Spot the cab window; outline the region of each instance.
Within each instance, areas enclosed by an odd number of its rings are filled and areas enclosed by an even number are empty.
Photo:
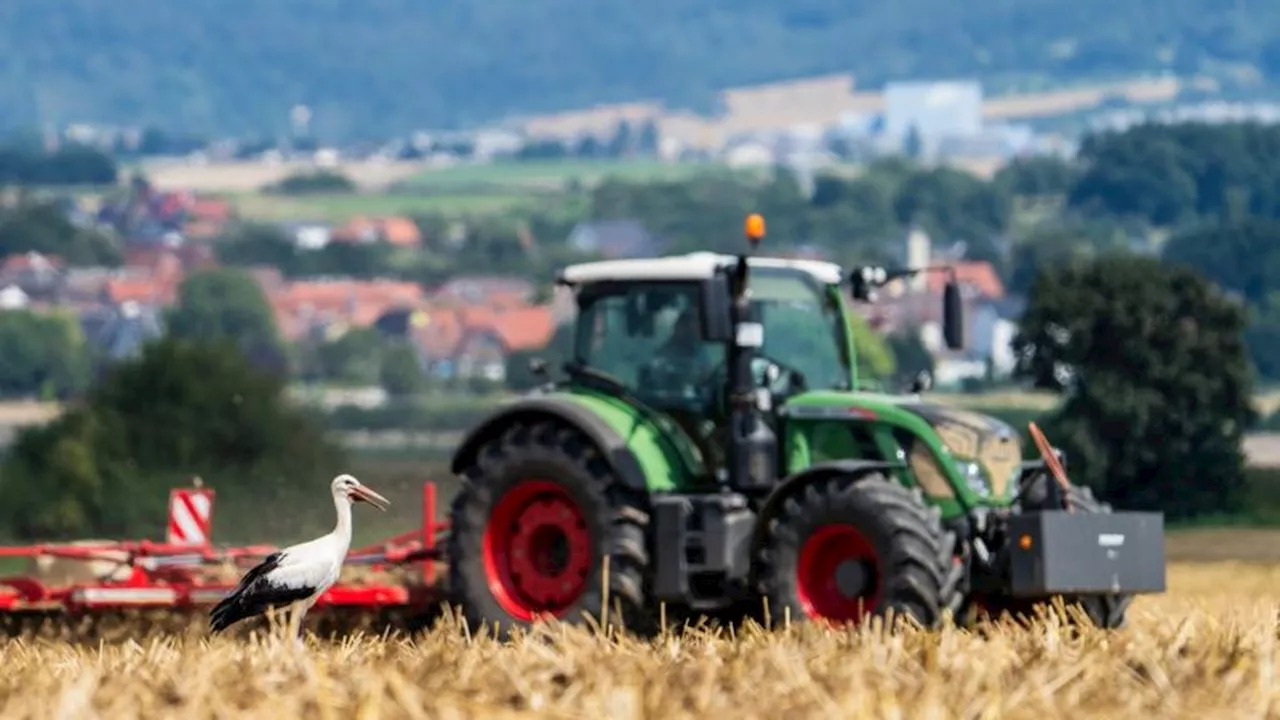
[[[848,389],[851,377],[849,358],[846,345],[847,332],[841,308],[833,293],[807,273],[783,268],[752,268],[748,285],[764,329],[763,345],[759,350],[765,357],[797,369],[805,375],[806,385],[812,389]]]
[[[711,372],[722,366],[725,355],[725,347],[702,340],[699,318],[699,286],[695,283],[654,283],[640,286],[618,286],[613,289],[594,289],[591,296],[580,300],[579,331],[575,355],[579,362],[618,381],[632,393],[657,405],[699,400],[710,388],[705,386]]]

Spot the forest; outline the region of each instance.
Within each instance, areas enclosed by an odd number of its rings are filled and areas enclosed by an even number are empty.
[[[1015,4],[986,0],[958,4],[937,0],[879,3],[868,0],[744,0],[719,7],[681,0],[662,0],[641,4],[619,0],[544,0],[536,4],[505,0],[351,3],[302,1],[190,0],[182,3],[148,0],[106,4],[92,0],[10,0],[0,5],[0,43],[8,58],[0,64],[0,127],[37,127],[44,123],[111,122],[206,134],[270,134],[287,130],[289,109],[298,102],[315,109],[313,129],[325,140],[377,137],[424,128],[465,127],[513,114],[575,108],[600,103],[654,99],[704,112],[714,112],[715,92],[726,87],[851,71],[861,87],[880,87],[886,80],[961,76],[981,78],[990,92],[1027,90],[1141,73],[1209,74],[1221,78],[1258,77],[1272,82],[1280,72],[1280,4],[1170,0],[1160,3],[1045,0]]]

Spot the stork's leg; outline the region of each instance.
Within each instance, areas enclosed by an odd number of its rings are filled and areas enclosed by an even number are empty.
[[[291,611],[292,632],[296,644],[299,650],[305,648],[303,620],[309,608],[308,602],[302,601],[294,604]]]

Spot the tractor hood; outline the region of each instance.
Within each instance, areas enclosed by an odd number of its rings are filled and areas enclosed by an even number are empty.
[[[791,399],[786,405],[787,414],[797,417],[871,417],[878,421],[909,428],[921,419],[930,426],[955,460],[969,488],[979,495],[994,500],[1007,499],[1014,490],[1021,470],[1023,449],[1021,436],[1011,425],[993,417],[943,404],[921,400],[918,396],[855,392],[817,391],[802,394]]]
[[[1020,435],[1011,425],[991,416],[942,404],[916,401],[900,403],[899,407],[920,417],[932,426],[942,442],[957,460],[964,464],[976,462],[984,473],[988,492],[997,497],[1002,497],[1015,488],[1022,463],[1022,443]]]

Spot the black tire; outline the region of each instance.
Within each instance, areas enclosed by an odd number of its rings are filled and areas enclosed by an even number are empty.
[[[1126,612],[1134,597],[1130,594],[1112,594],[1110,595],[1060,596],[1065,608],[1078,608],[1087,617],[1093,626],[1104,629],[1119,629],[1124,627],[1127,621]],[[1052,492],[1049,483],[1057,483],[1047,472],[1041,471],[1026,480],[1021,495],[1021,504],[1023,512],[1032,512],[1062,508],[1054,501],[1058,494]],[[1068,485],[1066,497],[1074,511],[1085,513],[1111,513],[1112,509],[1110,505],[1097,499],[1089,486]],[[1009,599],[998,599],[990,604],[989,612],[999,613],[1002,609],[1014,616],[1035,617],[1037,607],[1054,601],[1029,601]],[[1068,622],[1074,619],[1072,613],[1068,612]]]
[[[909,616],[927,628],[937,627],[947,611],[955,612],[963,602],[960,587],[962,568],[954,561],[955,535],[942,527],[939,510],[927,506],[921,494],[893,482],[878,472],[853,477],[843,476],[815,482],[785,500],[776,515],[768,520],[769,529],[758,555],[760,578],[773,623],[781,622],[787,612],[793,621],[820,620],[836,623],[858,622],[870,616],[883,616],[891,610],[895,616]],[[854,556],[845,552],[859,543],[874,554],[874,569],[861,575],[874,577],[873,602],[863,597],[861,610],[848,597],[849,589],[822,592],[822,601],[815,596],[818,582],[837,583],[835,572]],[[842,559],[827,579],[827,542],[840,543],[831,558]]]
[[[465,482],[451,504],[451,528],[448,542],[450,601],[459,606],[472,631],[487,625],[505,639],[515,627],[530,627],[535,611],[574,624],[586,622],[586,615],[601,621],[603,590],[603,557],[609,556],[608,598],[611,624],[621,622],[629,629],[640,629],[644,619],[649,558],[646,541],[649,518],[646,494],[624,487],[589,439],[577,429],[553,422],[514,426],[479,450],[476,463],[464,471]],[[575,533],[567,544],[577,547],[579,553],[568,552],[570,569],[540,577],[583,583],[580,591],[553,603],[537,603],[510,587],[519,573],[515,568],[517,552],[486,551],[486,534],[505,498],[511,500],[526,493],[532,478],[540,479],[540,493],[558,495],[556,508],[575,506],[586,535]],[[502,545],[507,531],[495,524],[490,542]]]

